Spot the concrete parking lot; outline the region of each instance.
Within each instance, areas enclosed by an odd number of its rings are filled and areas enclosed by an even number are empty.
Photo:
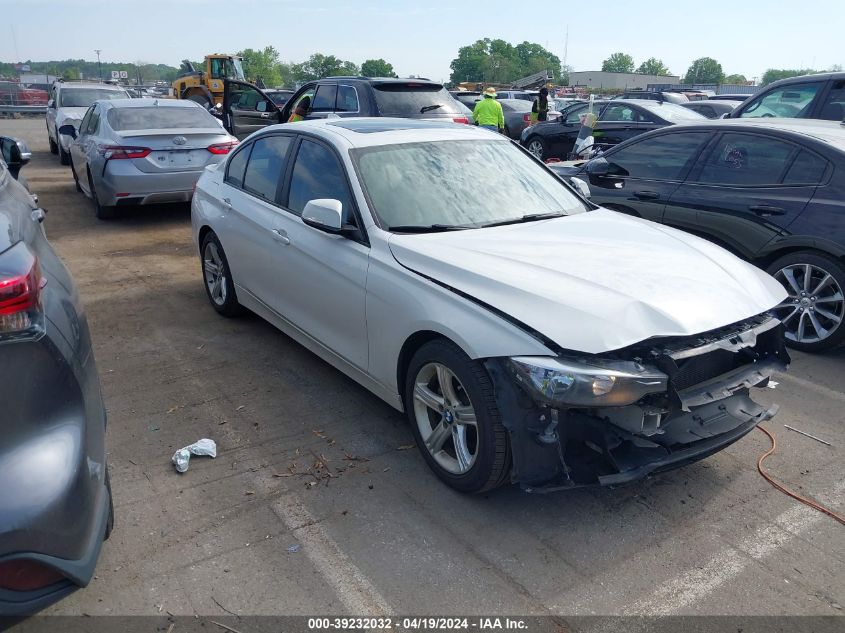
[[[93,583],[50,609],[51,614],[474,614],[645,614],[842,615],[845,604],[845,527],[777,491],[756,472],[756,459],[770,444],[758,430],[705,461],[620,489],[585,489],[539,496],[508,488],[478,497],[461,496],[442,485],[426,468],[403,417],[257,317],[224,320],[209,307],[201,281],[199,259],[190,238],[190,211],[186,205],[131,209],[114,221],[97,221],[91,202],[75,190],[70,170],[49,153],[42,119],[0,120],[0,133],[25,138],[34,154],[24,174],[47,211],[46,234],[75,277],[87,310],[109,418],[107,445],[116,509],[115,532],[103,549]],[[816,357],[793,352],[793,369],[756,398],[782,407],[768,426],[778,438],[778,452],[766,462],[773,475],[790,487],[842,511],[845,506],[845,350]],[[175,450],[204,436],[218,442],[217,459],[193,458],[188,473],[176,474],[169,460]],[[831,442],[829,447],[782,427],[785,423]]]

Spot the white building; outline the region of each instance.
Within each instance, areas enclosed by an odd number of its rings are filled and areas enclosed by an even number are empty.
[[[669,75],[651,75],[635,73],[621,73],[598,71],[569,72],[569,86],[603,89],[630,89],[637,88],[646,89],[649,84],[659,83],[668,84],[675,84],[680,82],[680,77]]]

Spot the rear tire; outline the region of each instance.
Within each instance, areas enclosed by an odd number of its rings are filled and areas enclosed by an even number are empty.
[[[471,359],[457,346],[444,338],[424,344],[411,359],[404,387],[405,407],[418,447],[427,464],[442,481],[454,489],[466,493],[480,493],[503,485],[509,480],[511,459],[508,435],[502,424],[490,377],[480,362]]]
[[[109,510],[104,537],[104,541],[109,539],[114,527],[114,510],[113,497],[108,468],[106,468],[106,478],[105,483],[109,496]]]
[[[204,285],[207,296],[213,308],[220,314],[227,317],[233,317],[240,316],[245,310],[238,302],[234,284],[228,262],[221,243],[215,233],[210,231],[203,240],[201,248],[201,262]]]
[[[90,173],[89,172],[88,177],[89,188],[95,208],[95,214],[98,219],[104,220],[113,219],[116,215],[116,207],[112,206],[105,206],[100,204]]]
[[[527,140],[526,145],[526,149],[541,161],[545,160],[548,150],[545,142],[540,137],[532,137]]]
[[[50,153],[55,155],[58,154],[58,145],[49,134],[49,131],[48,133],[48,137]]]
[[[77,173],[76,174],[75,169],[72,162],[71,163],[71,168],[74,181],[76,190],[77,192],[81,192],[83,191],[80,185]]]
[[[204,95],[191,95],[186,98],[201,105],[207,110],[211,109],[212,105],[209,99]]]
[[[801,251],[783,256],[771,264],[766,270],[789,292],[789,297],[774,310],[784,325],[787,345],[792,348],[811,353],[833,349],[845,342],[845,266],[837,259],[817,252]]]

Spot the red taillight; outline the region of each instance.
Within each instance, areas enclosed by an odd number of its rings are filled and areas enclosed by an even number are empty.
[[[469,125],[469,119],[466,117],[456,117],[458,118],[453,118],[453,122],[458,123],[465,124]]]
[[[41,291],[47,280],[42,277],[37,260],[24,243],[19,243],[0,256],[0,340],[9,335],[29,332],[36,334],[43,329],[43,318],[40,299]]]
[[[64,579],[63,575],[53,569],[36,562],[27,560],[16,560],[0,563],[0,588],[8,590],[24,592],[43,588],[56,583]]]
[[[531,118],[530,114],[524,114],[523,119],[525,123],[529,123],[531,122]]]
[[[143,158],[149,155],[152,151],[150,148],[126,146],[100,145],[98,148],[99,153],[105,158],[110,160]]]
[[[229,142],[211,145],[206,149],[213,154],[218,155],[228,154],[232,149],[238,145],[238,141],[234,140]]]

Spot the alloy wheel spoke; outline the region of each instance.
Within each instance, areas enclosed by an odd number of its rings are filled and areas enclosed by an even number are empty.
[[[816,299],[816,304],[825,303],[835,303],[842,302],[844,297],[842,293],[838,292],[826,297],[820,297]]]
[[[814,289],[813,289],[811,294],[817,296],[820,292],[822,290],[830,284],[833,279],[832,274],[831,276],[828,272]]]
[[[800,316],[797,330],[796,335],[798,341],[804,341],[805,337],[806,319],[807,313],[802,311]]]
[[[454,425],[451,432],[456,457],[460,471],[465,472],[469,469],[472,458],[466,439],[466,427],[459,425]]]
[[[429,408],[432,409],[438,413],[442,413],[445,408],[443,398],[435,393],[425,385],[421,383],[417,383],[414,388],[414,398],[421,402]]]
[[[820,322],[816,315],[811,311],[808,316],[817,335],[819,339],[823,339],[829,334],[828,330],[823,327]]]
[[[450,436],[450,426],[444,421],[440,421],[434,428],[429,436],[425,440],[426,445],[432,453],[436,453],[442,450],[443,445]]]
[[[454,410],[455,419],[457,424],[476,426],[477,424],[476,415],[472,406],[467,405],[456,407]]]
[[[454,376],[449,369],[442,365],[437,365],[437,377],[441,392],[447,406],[455,406],[460,404],[454,385]]]
[[[208,258],[204,263],[204,268],[205,272],[209,274],[212,278],[216,277],[219,273],[217,265]]]
[[[786,325],[794,316],[800,312],[799,308],[793,306],[793,310],[789,315],[782,319],[781,320],[784,325]]]
[[[839,324],[842,320],[842,317],[823,309],[816,306],[815,313],[829,320],[835,324]]]
[[[219,276],[215,278],[213,286],[211,292],[213,299],[217,300],[222,298],[222,294],[221,290],[222,286],[222,277]]]
[[[809,293],[811,289],[810,286],[811,285],[812,273],[813,268],[808,264],[804,264],[804,274],[803,287],[804,291]]]
[[[790,267],[791,268],[784,268],[782,271],[784,277],[796,294],[800,295],[802,289],[799,284],[795,278],[795,269]]]

